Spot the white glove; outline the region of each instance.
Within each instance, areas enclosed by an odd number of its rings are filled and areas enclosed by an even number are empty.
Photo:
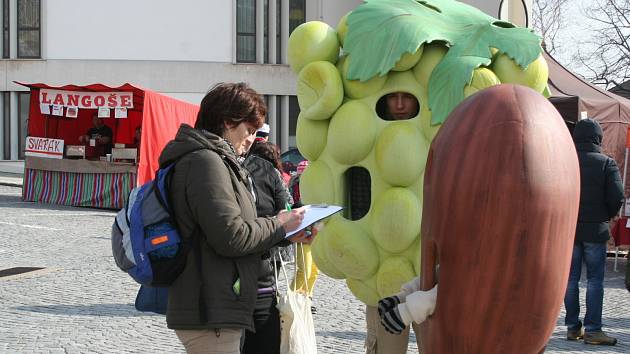
[[[400,314],[401,318],[405,325],[409,325],[411,321],[415,322],[417,324],[424,322],[428,316],[432,315],[435,309],[437,298],[437,290],[438,286],[437,285],[428,291],[418,291],[406,296],[406,301],[398,305],[398,310]]]
[[[405,302],[406,300],[406,296],[415,292],[420,291],[421,285],[421,281],[419,276],[414,278],[408,282],[402,285],[399,293],[395,295],[399,298],[401,302]]]

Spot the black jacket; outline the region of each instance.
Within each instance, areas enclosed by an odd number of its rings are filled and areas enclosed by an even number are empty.
[[[613,159],[601,153],[601,145],[603,134],[602,130],[598,123],[591,119],[584,119],[577,123],[573,132],[573,137],[578,155],[580,170],[580,178],[581,188],[578,221],[575,240],[586,242],[606,242],[610,237],[608,221],[617,214],[623,202],[624,195],[621,177],[617,165]]]
[[[233,151],[224,140],[216,135],[182,124],[174,140],[168,143],[160,157],[160,167],[176,161],[169,191],[173,212],[181,235],[184,239],[195,240],[194,245],[200,245],[200,251],[189,251],[185,269],[170,287],[166,321],[170,329],[238,328],[253,329],[253,314],[257,291],[257,281],[261,254],[284,239],[285,233],[278,220],[267,217],[257,217],[253,197],[249,189],[248,172],[242,168]],[[240,290],[235,286],[236,280],[240,280]]]
[[[289,195],[287,190],[283,183],[282,178],[279,172],[272,163],[256,155],[249,155],[245,160],[243,165],[249,171],[254,183],[254,189],[256,193],[256,208],[259,216],[273,216],[286,207],[286,203],[289,202]]]
[[[289,201],[289,194],[283,183],[282,178],[279,172],[272,163],[256,155],[249,155],[243,165],[249,171],[254,183],[254,188],[256,196],[256,208],[258,216],[275,216],[280,211],[284,209]],[[274,286],[274,276],[270,252],[265,252],[262,256],[258,280],[258,288],[266,288]],[[284,241],[277,246],[287,246],[291,243]]]

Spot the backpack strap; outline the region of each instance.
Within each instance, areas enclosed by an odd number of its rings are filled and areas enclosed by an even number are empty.
[[[176,165],[181,159],[190,154],[197,151],[202,150],[210,150],[206,147],[199,147],[180,156],[164,168],[160,168],[155,172],[155,176],[154,181],[158,182],[153,184],[153,188],[155,192],[157,199],[161,206],[167,210],[169,214],[173,214],[170,208],[170,195],[168,195],[167,190],[168,188],[170,191],[170,186],[172,178]],[[160,180],[163,180],[163,183],[160,183]]]
[[[156,171],[154,182],[152,187],[154,191],[158,201],[163,208],[172,216],[172,210],[171,210],[169,201],[170,197],[167,192],[166,188],[169,188],[173,173],[174,169],[175,163],[173,163],[163,168],[161,168]]]

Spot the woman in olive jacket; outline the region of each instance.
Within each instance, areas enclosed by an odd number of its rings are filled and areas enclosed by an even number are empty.
[[[189,353],[240,353],[241,337],[245,329],[253,330],[253,313],[257,292],[257,281],[261,254],[285,239],[286,232],[296,229],[303,218],[304,210],[283,211],[273,217],[257,217],[251,182],[247,172],[242,168],[239,159],[251,146],[257,128],[263,124],[266,108],[263,99],[245,83],[216,85],[202,100],[194,128],[183,124],[172,141],[167,144],[160,157],[160,167],[176,162],[170,185],[170,200],[177,225],[183,238],[189,240],[193,248],[188,254],[185,269],[169,289],[169,300],[167,310],[167,326],[174,330]],[[291,241],[299,241],[306,236],[299,234]]]

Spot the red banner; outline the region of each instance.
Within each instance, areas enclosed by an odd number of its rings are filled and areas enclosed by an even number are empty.
[[[68,91],[45,89],[41,89],[39,94],[40,104],[77,107],[87,109],[96,109],[100,107],[115,108],[133,108],[133,92],[92,92]]]

